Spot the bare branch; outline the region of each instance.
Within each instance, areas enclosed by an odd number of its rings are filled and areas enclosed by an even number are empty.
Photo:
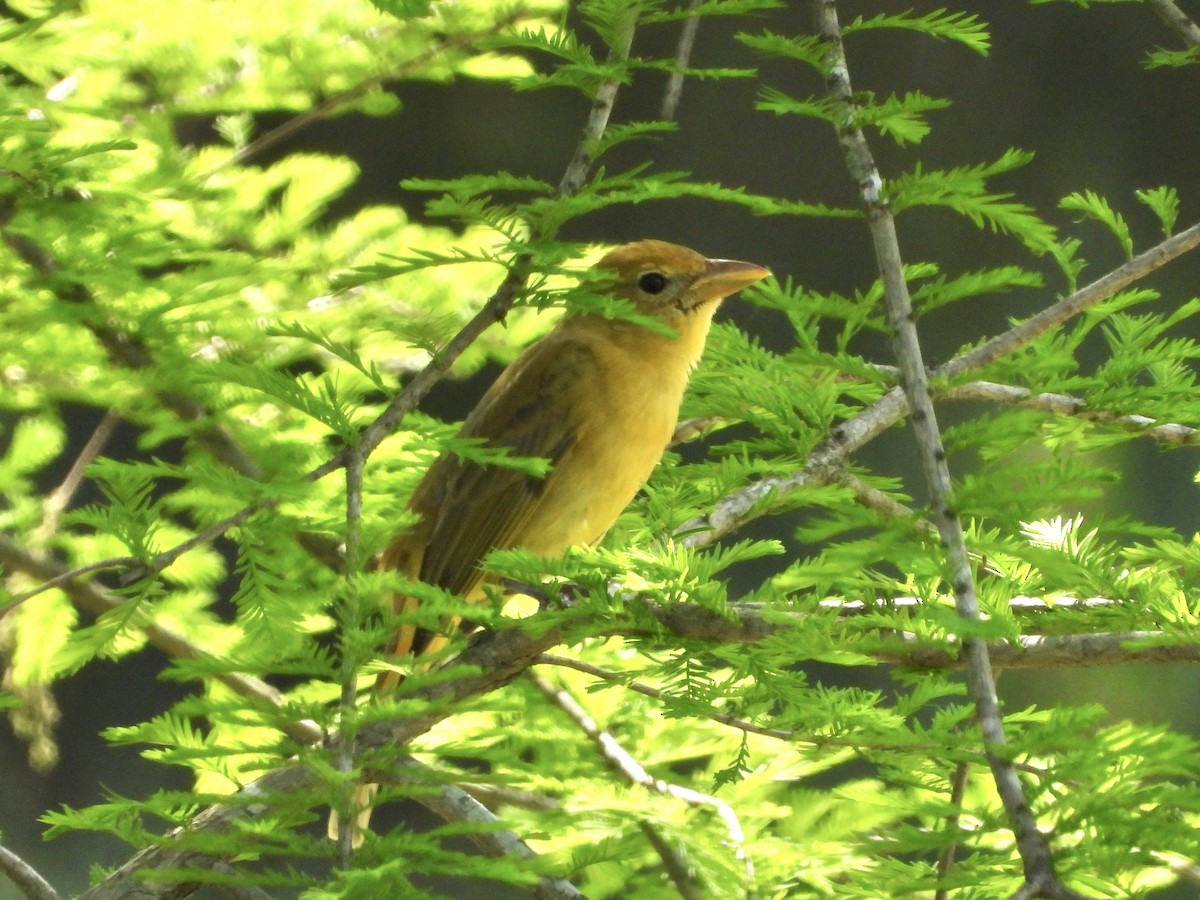
[[[982,400],[1044,411],[1098,423],[1113,425],[1135,431],[1140,435],[1164,444],[1187,445],[1200,442],[1200,429],[1176,423],[1159,423],[1153,418],[1136,414],[1124,415],[1104,410],[1091,410],[1084,399],[1065,394],[1046,392],[1035,394],[1028,389],[1010,385],[986,381],[974,381],[939,392],[935,398],[939,400]]]
[[[1146,0],[1147,3],[1172,32],[1186,45],[1190,47],[1200,46],[1200,27],[1193,21],[1171,0]]]
[[[44,592],[69,583],[83,576],[108,569],[125,568],[140,564],[140,560],[134,557],[114,557],[65,570],[30,589],[14,595],[8,603],[0,607],[0,618],[4,617],[28,600]]]
[[[702,0],[689,0],[687,10],[689,14],[684,20],[677,45],[674,63],[676,71],[671,72],[661,105],[659,118],[665,121],[672,121],[675,117],[682,91],[684,79],[683,69],[688,66],[697,35],[700,17],[694,13]]]
[[[355,753],[354,725],[358,702],[358,670],[363,661],[353,650],[352,635],[360,632],[363,625],[363,605],[360,590],[353,576],[361,567],[361,529],[364,456],[360,452],[352,451],[347,454],[345,469],[346,491],[346,572],[341,580],[344,591],[335,608],[339,616],[340,660],[340,695],[339,699],[340,727],[334,738],[334,765],[340,771],[348,774],[353,770]],[[354,786],[347,780],[344,801],[337,806],[335,835],[342,868],[350,868],[354,849],[361,840],[361,834],[356,824],[359,812],[355,807],[357,795],[373,788]]]
[[[949,379],[977,370],[1013,353],[1032,341],[1122,290],[1166,264],[1200,245],[1200,224],[1196,224],[1138,255],[1100,278],[1027,319],[1000,335],[986,341],[978,347],[956,357],[933,371],[932,377],[939,380]]]
[[[637,824],[651,846],[662,861],[664,870],[668,878],[679,894],[685,900],[702,900],[706,895],[693,873],[684,854],[667,840],[656,826],[642,818]]]
[[[1161,423],[1154,418],[1137,414],[1123,414],[1110,410],[1091,408],[1085,399],[1073,395],[1051,392],[1035,393],[1030,389],[1007,384],[979,380],[934,390],[934,401],[981,401],[998,403],[1074,417],[1085,421],[1117,426],[1164,444],[1185,445],[1200,443],[1200,429],[1177,423]],[[895,367],[877,364],[871,367],[898,380],[900,371]],[[685,438],[690,440],[693,434],[690,426]],[[682,428],[700,419],[679,424]],[[714,423],[722,420],[710,417]]]
[[[970,766],[966,761],[958,761],[951,777],[951,786],[949,805],[954,811],[946,816],[946,830],[957,828],[960,819],[957,809],[961,806],[969,778]],[[935,892],[934,900],[949,900],[949,891],[941,886],[953,868],[959,843],[955,841],[946,846],[939,856],[936,872],[936,880],[939,885]]]
[[[459,786],[443,784],[436,792],[424,790],[413,796],[415,800],[445,821],[490,826],[487,830],[468,830],[463,834],[482,851],[492,857],[511,857],[521,859],[535,859],[538,855],[513,831],[495,829],[501,820],[472,795],[471,791]],[[573,884],[565,879],[543,876],[534,890],[534,895],[541,900],[578,900],[584,896]],[[440,780],[438,774],[418,761],[409,758],[387,779],[393,783],[410,783],[427,786]]]
[[[27,900],[58,900],[58,893],[37,871],[11,850],[0,845],[0,873],[7,877]]]
[[[59,485],[49,493],[43,503],[43,520],[36,532],[36,543],[41,544],[57,531],[62,515],[82,480],[85,469],[99,454],[110,437],[120,419],[119,415],[115,409],[109,409],[105,413],[72,464],[67,474]]]
[[[585,182],[591,167],[593,148],[603,135],[609,120],[621,82],[614,77],[602,81],[593,98],[591,110],[580,140],[565,173],[558,186],[560,196],[574,196]],[[621,62],[627,60],[637,22],[638,8],[636,4],[631,4],[624,13],[625,17],[617,42],[610,50],[609,62]]]

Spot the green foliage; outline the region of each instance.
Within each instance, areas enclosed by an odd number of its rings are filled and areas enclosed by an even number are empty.
[[[866,19],[861,16],[843,26],[842,34],[848,36],[858,31],[873,29],[905,29],[919,32],[926,36],[955,41],[984,56],[989,52],[991,43],[986,24],[977,15],[939,9],[921,16],[916,15],[910,11],[898,14],[878,14]]]
[[[684,75],[690,80],[756,77],[755,109],[824,131],[821,145],[772,148],[780,167],[835,146],[829,135],[860,128],[889,154],[878,182],[903,231],[947,223],[990,249],[968,268],[926,252],[903,269],[922,328],[942,317],[1050,305],[1115,238],[1126,260],[1143,251],[1139,221],[1175,235],[1184,197],[1167,185],[1103,197],[1082,185],[1045,215],[1005,184],[1036,157],[1011,148],[992,161],[925,162],[952,101],[900,82],[854,93],[851,112],[820,93],[830,47],[811,33],[775,33],[760,21],[780,0],[536,3],[306,0],[293,10],[216,0],[95,0],[84,11],[70,4],[13,4],[0,35],[6,94],[0,114],[0,559],[0,645],[6,670],[0,702],[24,734],[51,734],[56,682],[135,653],[167,652],[162,676],[192,688],[185,700],[104,730],[106,741],[187,773],[193,789],[146,791],[44,814],[48,837],[90,830],[145,848],[178,826],[174,844],[228,863],[155,871],[155,880],[259,886],[308,897],[449,897],[463,878],[530,888],[542,877],[569,878],[591,898],[674,896],[684,875],[710,897],[1010,896],[1022,871],[959,672],[935,662],[975,636],[1004,648],[1078,638],[1138,648],[1195,644],[1200,541],[1157,523],[1128,482],[1127,454],[1148,435],[1195,445],[1198,300],[1134,284],[962,378],[935,381],[954,401],[944,434],[986,620],[967,624],[955,613],[943,555],[886,421],[834,465],[821,463],[895,386],[895,371],[874,362],[887,324],[874,276],[802,277],[782,258],[777,276],[745,292],[762,338],[718,322],[681,414],[694,427],[600,544],[548,560],[517,549],[490,554],[491,603],[480,606],[368,563],[413,516],[404,503],[439,453],[543,477],[550,463],[454,436],[455,426],[412,411],[361,461],[367,428],[504,283],[513,289],[504,328],[491,328],[454,364],[456,376],[511,358],[564,309],[647,323],[595,286],[586,264],[598,251],[558,239],[596,214],[660,203],[860,232],[864,213],[837,200],[778,196],[740,165],[705,179],[638,160],[651,140],[687,143],[689,123],[617,118],[579,148],[591,166],[574,191],[543,173],[498,170],[400,182],[426,202],[421,221],[394,205],[343,210],[359,168],[347,158],[278,150],[263,112],[289,111],[292,125],[354,112],[403,117],[405,89],[418,81],[487,77],[514,91],[565,87],[587,112],[600,87]],[[1142,896],[1194,853],[1200,750],[1168,727],[1110,720],[1097,704],[1008,708],[1009,746],[1065,879],[1100,896]],[[559,657],[489,692],[453,696],[454,680],[490,667],[427,668],[385,652],[397,624],[435,629],[454,615],[496,634],[562,635]],[[404,811],[463,784],[493,800],[500,819],[377,826],[351,860],[340,860],[318,821],[366,778],[392,774],[379,799]],[[932,40],[986,56],[992,39],[979,15],[944,10],[867,12],[842,28],[852,68],[861,41]],[[691,17],[731,20],[742,33],[686,65],[640,36],[672,36]],[[347,771],[329,734],[357,738],[396,720],[420,723],[410,743],[371,748]],[[9,547],[98,570],[98,605],[59,585]],[[467,848],[512,830],[537,854],[488,858]],[[380,672],[405,676],[395,697],[356,702]],[[207,804],[237,812],[224,832],[195,826]],[[125,435],[80,449],[107,414]],[[1194,51],[1151,53],[1151,67],[1194,61]],[[971,379],[1028,391],[1003,403]],[[184,139],[198,120],[214,129],[205,147]],[[392,609],[393,594],[419,599],[417,610]],[[442,657],[452,662],[467,641],[457,633]],[[764,63],[763,74],[738,63],[738,50]]]

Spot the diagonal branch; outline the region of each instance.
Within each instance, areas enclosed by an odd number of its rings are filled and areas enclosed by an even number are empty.
[[[58,900],[59,896],[53,886],[22,858],[7,848],[0,846],[0,874],[5,875],[27,900]]]
[[[897,387],[851,418],[837,424],[811,454],[805,466],[785,476],[767,477],[723,497],[708,514],[689,521],[678,529],[683,546],[704,547],[717,541],[768,511],[768,503],[784,499],[807,486],[828,479],[829,473],[842,467],[851,455],[908,415],[910,408],[903,389]],[[1086,286],[998,336],[932,370],[929,377],[936,392],[940,383],[976,371],[1015,351],[1200,245],[1200,223],[1195,225],[1163,241]]]
[[[1185,44],[1190,47],[1200,47],[1200,27],[1184,13],[1182,9],[1172,0],[1147,0],[1145,1],[1173,33]]]

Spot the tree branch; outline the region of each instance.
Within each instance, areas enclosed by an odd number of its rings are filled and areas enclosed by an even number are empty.
[[[8,878],[27,900],[58,900],[58,892],[39,873],[19,856],[5,847],[0,846],[0,873]]]
[[[674,121],[680,99],[685,75],[682,70],[688,66],[698,31],[700,16],[695,14],[695,10],[699,7],[701,0],[688,0],[688,15],[684,20],[677,45],[674,63],[676,70],[671,72],[664,94],[659,115],[660,120]]]
[[[1200,429],[1176,423],[1161,423],[1150,417],[1134,414],[1121,414],[1106,410],[1089,410],[1086,400],[1071,395],[1049,392],[1035,394],[1028,389],[990,381],[973,381],[935,393],[935,400],[987,401],[1043,411],[1097,423],[1122,427],[1163,444],[1186,445],[1200,443]]]
[[[492,857],[511,857],[521,859],[536,859],[538,855],[513,831],[496,829],[502,821],[463,787],[450,784],[441,784],[437,791],[422,790],[414,799],[446,822],[455,822],[487,827],[485,830],[467,830],[463,834],[483,852]],[[533,891],[538,900],[582,900],[583,894],[570,882],[565,879],[542,876]],[[439,781],[439,775],[427,766],[411,758],[405,761],[389,776],[392,783],[410,783],[426,787]]]
[[[1172,32],[1186,45],[1190,47],[1200,46],[1200,28],[1171,0],[1146,0],[1147,3]]]
[[[36,542],[40,544],[57,532],[62,515],[83,479],[85,469],[99,454],[115,429],[120,418],[115,409],[109,409],[93,431],[60,484],[49,493],[43,503],[43,519],[35,533]],[[4,610],[0,610],[1,618]]]
[[[556,624],[532,634],[516,624],[508,629],[476,634],[460,655],[447,665],[438,682],[410,688],[404,697],[406,710],[420,706],[420,713],[372,722],[360,730],[356,746],[360,757],[379,748],[404,746],[456,711],[465,700],[503,687],[541,659],[546,652],[563,641],[564,634]],[[156,885],[145,881],[145,871],[211,866],[217,860],[201,850],[182,845],[172,838],[228,830],[240,819],[267,815],[269,806],[261,802],[263,796],[312,794],[321,787],[317,772],[293,765],[268,773],[230,798],[230,802],[210,807],[181,828],[165,836],[163,844],[140,851],[102,884],[81,896],[90,900],[124,897],[135,887],[146,892],[138,897],[173,898],[187,896],[188,885]],[[670,606],[652,605],[648,607],[665,627],[681,637],[730,642],[758,641],[785,628],[803,627],[803,616],[765,619],[761,607],[733,608],[734,622],[696,605],[679,604]],[[1125,635],[1029,638],[1005,653],[1003,644],[994,652],[999,665],[1016,668],[1050,649],[1062,660],[1066,643],[1079,642],[1067,656],[1070,664],[1092,664],[1097,646],[1101,655],[1119,649],[1119,657],[1101,662],[1142,661],[1138,648],[1119,648],[1122,642],[1163,638],[1152,633],[1129,633]],[[879,652],[879,659],[900,664],[955,667],[961,664],[954,652],[944,647],[932,648],[927,638],[899,635],[895,647]],[[366,775],[384,784],[396,780],[396,772],[372,767]],[[1178,659],[1200,660],[1200,646],[1189,645]],[[256,679],[228,683],[235,691]],[[1148,653],[1178,649],[1169,647],[1146,647]],[[308,734],[319,738],[320,730],[308,723]],[[74,585],[69,590],[81,590],[87,586]],[[0,542],[0,561],[5,547]]]
[[[811,454],[805,466],[789,475],[765,478],[720,499],[709,513],[686,522],[678,530],[683,546],[698,548],[712,544],[768,511],[767,501],[781,501],[810,484],[819,483],[846,463],[850,456],[910,413],[904,390],[895,387],[872,405],[836,426]],[[1009,330],[935,368],[929,375],[936,393],[941,382],[976,371],[1009,354],[1200,245],[1200,223],[1160,243]]]

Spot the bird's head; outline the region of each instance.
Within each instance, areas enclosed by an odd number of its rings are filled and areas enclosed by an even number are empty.
[[[707,324],[720,300],[768,276],[770,270],[758,265],[733,260],[709,259],[689,248],[657,240],[643,240],[620,246],[607,254],[595,265],[598,269],[611,271],[615,277],[610,288],[616,296],[632,302],[640,313],[652,316],[677,331],[685,329],[689,319],[699,316]]]

